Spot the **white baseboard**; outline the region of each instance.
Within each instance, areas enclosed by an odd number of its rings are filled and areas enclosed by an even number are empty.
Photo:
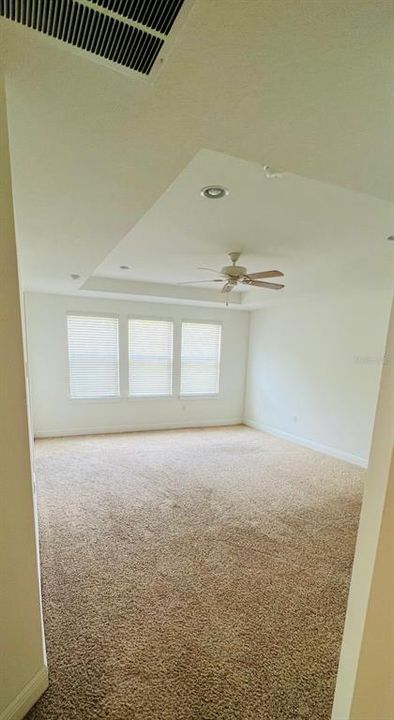
[[[243,418],[235,418],[233,419],[221,419],[210,421],[193,421],[173,423],[151,423],[143,425],[130,425],[122,426],[116,425],[112,426],[57,429],[35,431],[35,439],[44,438],[74,436],[85,435],[125,433],[132,432],[166,430],[210,427],[221,426],[229,426],[243,424]]]
[[[93,427],[41,430],[35,432],[35,438],[48,438],[102,434],[112,434],[132,432],[164,430],[211,427],[220,426],[229,426],[243,424],[253,428],[287,440],[296,444],[304,446],[322,453],[346,461],[364,468],[368,468],[368,460],[362,457],[292,434],[270,426],[258,423],[248,419],[236,418],[232,419],[221,419],[203,422],[195,421],[172,423],[153,423],[136,425]]]
[[[0,714],[0,720],[22,720],[31,708],[47,688],[48,686],[48,671],[45,664],[16,697]]]
[[[296,444],[304,446],[322,453],[348,462],[364,468],[368,468],[368,459],[322,444],[316,442],[311,440],[294,435],[271,426],[258,423],[248,419],[244,419],[243,423],[248,426],[253,428],[270,434],[287,440]]]

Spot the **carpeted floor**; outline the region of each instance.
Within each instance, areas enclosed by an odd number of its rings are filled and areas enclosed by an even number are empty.
[[[144,433],[37,441],[36,468],[39,499],[45,625],[51,686],[29,715],[30,720],[292,720],[329,720],[361,498],[362,471],[355,467],[244,427]]]

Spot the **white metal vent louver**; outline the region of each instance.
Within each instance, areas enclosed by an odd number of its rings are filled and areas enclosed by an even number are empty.
[[[91,54],[96,59],[113,63],[119,69],[136,71],[146,76],[150,74],[157,58],[183,5],[186,0],[0,0],[0,16],[21,24]]]

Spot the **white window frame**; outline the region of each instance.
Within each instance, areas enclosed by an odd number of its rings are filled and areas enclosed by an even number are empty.
[[[121,319],[118,313],[80,311],[67,310],[65,318],[66,348],[68,379],[68,400],[74,404],[118,403],[122,400],[121,355]],[[113,318],[118,320],[118,371],[119,393],[115,395],[107,396],[101,396],[81,398],[73,397],[71,393],[71,381],[70,364],[69,351],[68,328],[68,316],[89,317]]]
[[[126,322],[127,326],[126,333],[126,345],[127,367],[127,400],[131,402],[136,402],[153,400],[158,401],[165,401],[174,398],[174,384],[175,386],[174,370],[176,359],[175,336],[176,338],[176,319],[166,316],[138,315],[133,314],[127,315]],[[130,372],[129,349],[129,320],[135,320],[163,322],[167,322],[172,324],[172,339],[171,372],[171,392],[167,394],[148,394],[134,395],[130,394]]]
[[[180,319],[179,336],[179,398],[186,400],[212,400],[219,399],[221,395],[222,358],[223,338],[223,321],[212,319],[197,319],[187,317]],[[217,325],[221,327],[219,355],[218,370],[219,368],[218,387],[217,393],[181,393],[181,386],[182,360],[182,327],[183,323],[210,325]]]

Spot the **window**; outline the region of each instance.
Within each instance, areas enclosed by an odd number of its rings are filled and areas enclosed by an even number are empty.
[[[219,390],[221,333],[221,325],[190,322],[182,322],[182,331],[181,370],[181,394],[192,395],[202,395],[217,394]]]
[[[118,318],[109,316],[103,317],[95,316],[75,315],[69,314],[67,318],[69,362],[70,386],[71,398],[78,399],[119,397],[119,323]]]
[[[173,339],[173,323],[165,320],[139,319],[129,319],[128,349],[129,363],[129,396],[167,396],[172,394]]]

